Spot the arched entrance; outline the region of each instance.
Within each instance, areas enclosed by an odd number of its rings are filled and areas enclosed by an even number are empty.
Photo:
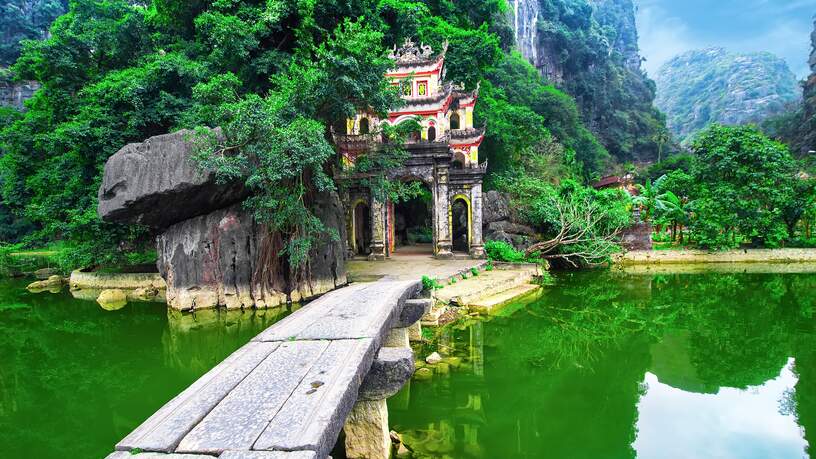
[[[464,196],[454,196],[451,206],[451,222],[452,250],[455,252],[468,253],[470,248],[470,205],[468,199]]]
[[[432,194],[423,182],[420,194],[412,199],[394,204],[393,236],[394,248],[395,253],[433,253]]]
[[[366,255],[370,252],[371,236],[371,218],[369,206],[364,201],[359,201],[355,206],[353,210],[353,238],[354,245],[353,247],[355,255]]]

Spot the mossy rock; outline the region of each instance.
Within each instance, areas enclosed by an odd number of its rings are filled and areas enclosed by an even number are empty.
[[[430,368],[424,367],[416,370],[413,376],[414,379],[418,381],[425,381],[433,379],[434,372]]]
[[[121,309],[127,304],[127,295],[125,291],[120,289],[107,289],[100,292],[99,296],[97,297],[97,301],[104,310],[113,311]]]

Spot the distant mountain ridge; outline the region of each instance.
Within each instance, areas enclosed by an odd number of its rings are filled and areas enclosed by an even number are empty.
[[[687,52],[672,59],[662,66],[656,78],[657,96],[654,104],[667,115],[668,126],[680,140],[686,140],[712,123],[735,125],[760,122],[769,117],[783,112],[791,106],[801,100],[802,92],[799,82],[784,60],[770,53],[730,53],[721,47]]]

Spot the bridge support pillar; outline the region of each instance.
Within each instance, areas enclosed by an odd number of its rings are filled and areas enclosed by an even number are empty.
[[[346,437],[345,443],[346,455],[349,459],[389,459],[391,450],[391,443],[388,420],[388,412],[386,400],[357,400],[344,426]]]
[[[390,348],[410,348],[409,329],[410,328],[405,327],[401,328],[393,328],[390,330],[383,343],[383,347]]]

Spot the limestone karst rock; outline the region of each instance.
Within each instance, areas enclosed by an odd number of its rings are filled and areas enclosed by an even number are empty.
[[[514,30],[516,46],[550,83],[574,97],[586,125],[613,156],[623,160],[647,160],[657,157],[657,146],[650,140],[664,123],[654,107],[654,85],[642,70],[633,0],[553,0],[545,2],[537,0],[509,0],[509,21]]]
[[[212,174],[201,172],[191,157],[194,149],[189,130],[153,137],[139,143],[126,146],[108,160],[99,194],[99,215],[107,221],[145,224],[157,228],[158,267],[167,284],[167,302],[172,308],[186,310],[219,307],[235,308],[272,307],[288,301],[298,302],[327,292],[346,283],[343,241],[346,231],[344,210],[336,191],[316,194],[311,205],[314,214],[325,226],[339,235],[338,240],[325,235],[310,252],[307,269],[294,271],[282,263],[265,227],[255,222],[250,212],[242,207],[241,202],[248,194],[241,183],[219,185]]]
[[[174,133],[152,137],[142,142],[127,145],[108,159],[99,193],[98,213],[105,221],[136,223],[161,228],[232,205],[244,199],[248,195],[241,183],[217,185],[214,173],[204,173],[192,159],[193,149],[192,131],[182,130]]]

